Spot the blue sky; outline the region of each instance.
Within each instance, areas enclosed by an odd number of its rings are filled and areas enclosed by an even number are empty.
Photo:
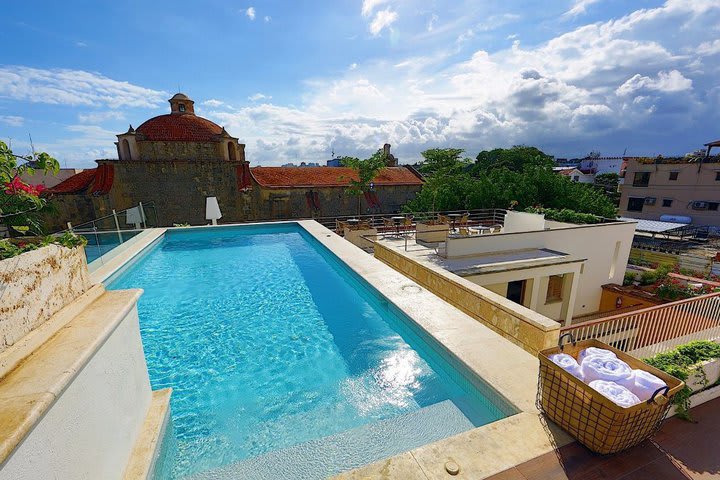
[[[468,1],[422,0],[253,1],[172,1],[143,2],[9,2],[4,7],[4,26],[0,35],[0,138],[10,139],[16,151],[27,151],[31,134],[36,148],[48,151],[68,166],[89,167],[96,158],[115,157],[115,135],[169,109],[167,99],[179,89],[196,101],[196,112],[222,125],[247,144],[246,154],[253,165],[326,160],[334,149],[336,154],[364,156],[388,141],[401,161],[412,162],[428,147],[463,147],[473,158],[482,149],[521,143],[535,145],[556,156],[580,156],[597,149],[605,155],[684,154],[720,137],[720,4],[717,0],[644,0]]]

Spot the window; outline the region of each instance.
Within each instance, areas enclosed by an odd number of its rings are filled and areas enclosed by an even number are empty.
[[[672,205],[673,200],[671,199],[663,199],[662,206],[665,207],[671,207]]]
[[[178,107],[179,112],[185,112],[186,110],[185,104],[179,102]]]
[[[708,210],[713,211],[718,211],[718,206],[719,208],[720,204],[719,202],[708,202]]]
[[[636,197],[629,197],[628,202],[627,211],[636,212],[642,212],[643,206],[645,202],[645,197],[640,198]]]
[[[715,173],[716,173],[715,179],[716,181],[720,181],[720,171],[716,171]]]
[[[236,154],[234,146],[232,142],[228,142],[227,146],[228,148],[228,157],[230,161],[235,161],[236,159]]]
[[[579,180],[579,176],[575,175],[577,176],[573,176],[573,180],[574,182],[578,182]]]
[[[520,280],[518,281],[514,281],[508,282],[508,286],[506,298],[512,301],[521,305],[523,304],[523,300],[525,289],[526,280]]]
[[[564,277],[563,275],[553,275],[548,278],[548,287],[546,297],[546,303],[550,303],[560,301],[562,300],[563,287]]]
[[[638,187],[647,187],[649,184],[650,172],[636,172],[634,176],[633,186]]]
[[[678,178],[679,172],[675,171],[673,171],[669,173],[669,180],[672,181],[676,181]]]

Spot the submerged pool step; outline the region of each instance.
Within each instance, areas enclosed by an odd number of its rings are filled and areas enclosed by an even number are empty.
[[[186,480],[214,480],[237,479],[252,480],[301,479],[305,480],[320,479],[376,461],[474,428],[474,426],[452,401],[447,400],[401,416],[373,423],[323,438],[310,441],[233,464],[192,475]]]

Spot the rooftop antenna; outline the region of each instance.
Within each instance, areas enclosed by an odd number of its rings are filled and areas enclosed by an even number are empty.
[[[623,156],[623,159],[626,155],[627,149],[627,147],[626,147],[623,152],[622,158]]]

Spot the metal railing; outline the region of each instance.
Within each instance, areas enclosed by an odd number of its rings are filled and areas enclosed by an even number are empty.
[[[158,217],[157,210],[153,202],[142,203],[120,211],[112,210],[111,214],[81,224],[73,225],[68,221],[68,228],[56,234],[71,232],[82,236],[87,239],[85,250],[88,263],[98,260],[102,263],[105,255],[143,231],[148,228],[158,227]]]
[[[437,219],[439,215],[446,215],[456,214],[461,215],[468,214],[468,225],[500,225],[504,224],[504,218],[507,211],[503,209],[479,209],[475,210],[457,210],[426,212],[416,212],[404,214],[372,214],[318,217],[313,219],[331,230],[336,230],[338,222],[345,222],[355,219],[381,231],[391,228],[385,225],[385,220],[395,216],[403,216],[412,217],[414,223],[420,222],[433,219]]]
[[[646,358],[671,349],[681,344],[696,340],[720,340],[720,292],[718,292],[634,311],[601,319],[586,322],[561,328],[561,334],[572,333],[576,340],[597,339],[640,358]]]

